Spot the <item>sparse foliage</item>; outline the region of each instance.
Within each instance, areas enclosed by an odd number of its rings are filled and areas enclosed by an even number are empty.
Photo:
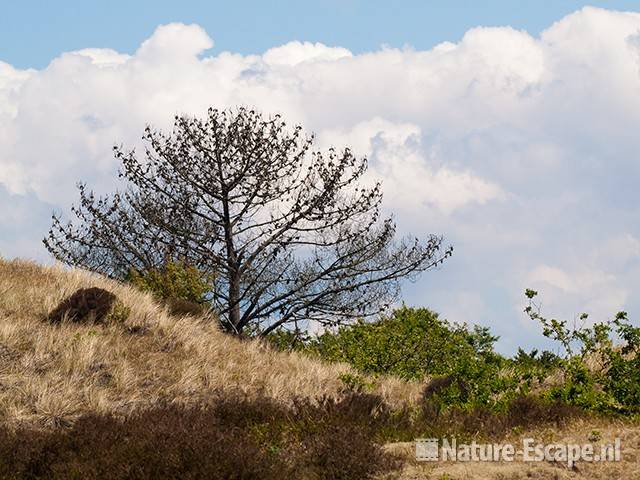
[[[313,137],[304,136],[301,126],[288,127],[279,115],[267,119],[255,111],[241,108],[233,112],[210,109],[204,119],[177,115],[171,135],[147,127],[143,139],[147,145],[144,157],[116,146],[115,155],[122,162],[121,177],[127,182],[127,190],[99,199],[84,185],[80,185],[80,205],[72,207],[77,223],[65,223],[56,215],[44,244],[57,259],[120,279],[131,271],[148,272],[158,268],[167,258],[179,260],[215,278],[209,295],[225,329],[238,334],[248,331],[266,334],[282,325],[311,320],[324,325],[333,325],[346,319],[371,316],[397,298],[400,280],[440,264],[453,250],[442,248],[442,237],[430,236],[424,243],[416,239],[395,240],[395,225],[391,218],[380,218],[381,184],[366,185],[362,180],[368,166],[365,159],[356,158],[348,148],[323,152],[313,151]]]
[[[640,413],[640,328],[632,326],[625,311],[618,312],[612,320],[588,323],[588,313],[582,313],[572,325],[565,320],[549,319],[541,314],[539,305],[535,303],[536,291],[527,288],[524,295],[530,300],[525,310],[528,316],[542,325],[545,336],[559,343],[564,351],[559,365],[565,381],[559,386],[551,389],[548,395],[585,408],[624,413]]]

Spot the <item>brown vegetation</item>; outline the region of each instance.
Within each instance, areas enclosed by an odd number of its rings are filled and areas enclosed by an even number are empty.
[[[362,422],[351,422],[351,403],[326,401],[319,403],[302,401],[288,407],[275,400],[260,396],[251,397],[225,392],[206,408],[186,408],[173,405],[160,406],[134,414],[125,420],[108,415],[89,414],[78,419],[71,428],[41,431],[25,428],[12,432],[0,428],[0,478],[61,479],[196,479],[261,479],[302,478],[335,480],[364,479],[399,468],[398,459],[375,443],[367,430],[359,428]]]
[[[397,480],[581,480],[636,480],[640,478],[640,424],[634,422],[590,417],[571,421],[561,427],[542,423],[538,426],[531,425],[526,430],[516,429],[500,442],[521,446],[523,438],[531,438],[544,444],[558,443],[573,444],[593,443],[598,449],[601,444],[612,443],[616,437],[620,438],[622,458],[620,462],[599,462],[595,463],[580,461],[572,468],[560,462],[524,462],[518,458],[512,462],[417,462],[415,458],[415,446],[413,442],[407,442],[390,444],[385,447],[387,451],[403,458],[405,462],[398,476],[396,471],[390,478]]]
[[[344,385],[338,376],[351,371],[347,365],[318,362],[301,354],[277,352],[258,341],[242,342],[221,332],[214,321],[188,316],[172,317],[165,307],[159,306],[151,296],[124,285],[84,271],[40,266],[29,262],[0,260],[0,421],[11,424],[67,425],[82,414],[124,414],[164,402],[187,405],[200,404],[219,390],[238,390],[253,395],[261,394],[289,404],[293,398],[313,398],[338,395]],[[42,321],[61,301],[80,289],[90,287],[104,288],[116,295],[121,306],[99,325],[81,324],[65,321],[56,326]],[[389,377],[376,380],[374,390],[393,406],[415,402],[420,394],[420,385]]]
[[[69,297],[65,299],[51,312],[47,315],[47,319],[52,323],[59,323],[66,319],[72,322],[102,323],[110,312],[117,298],[110,291],[96,287],[90,288],[82,288],[78,290]]]

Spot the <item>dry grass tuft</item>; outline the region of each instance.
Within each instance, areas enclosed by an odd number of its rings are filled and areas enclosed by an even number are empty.
[[[323,363],[296,353],[277,352],[257,341],[243,342],[222,333],[213,322],[203,317],[171,316],[166,307],[159,306],[151,297],[130,287],[81,270],[66,270],[60,267],[43,267],[30,262],[0,260],[0,420],[10,425],[33,424],[43,426],[67,425],[83,414],[126,414],[160,403],[188,405],[207,403],[214,392],[224,390],[264,395],[286,403],[297,397],[314,398],[337,395],[343,386],[339,375],[351,372],[347,365]],[[120,305],[116,317],[112,314],[101,325],[77,324],[65,320],[56,326],[42,320],[61,302],[80,288],[102,288],[116,295]],[[416,402],[420,394],[420,385],[392,378],[376,379],[374,390],[393,406]]]

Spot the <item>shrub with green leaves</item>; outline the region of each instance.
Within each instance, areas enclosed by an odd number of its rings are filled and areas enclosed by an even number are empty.
[[[493,406],[502,401],[503,397],[516,395],[515,380],[501,372],[507,361],[493,350],[496,339],[487,328],[476,326],[471,328],[464,324],[452,324],[440,318],[436,312],[423,308],[410,308],[405,306],[373,322],[361,321],[353,325],[340,327],[337,331],[327,331],[314,338],[300,332],[279,332],[270,338],[278,348],[295,348],[330,361],[349,363],[362,373],[375,375],[389,374],[410,380],[420,380],[426,378],[452,377],[456,380],[437,394],[437,400],[442,406],[455,405],[463,408],[479,406]]]
[[[582,326],[570,328],[567,322],[543,317],[533,300],[538,293],[527,289],[526,294],[530,302],[524,312],[542,325],[544,335],[560,343],[564,353],[560,356],[548,351],[533,350],[528,353],[520,349],[513,358],[506,358],[493,351],[496,339],[487,328],[450,323],[428,309],[403,307],[373,322],[362,321],[314,336],[300,330],[274,332],[269,338],[278,349],[295,349],[331,361],[348,363],[364,375],[390,374],[409,380],[429,379],[424,389],[425,409],[435,414],[452,407],[469,411],[479,407],[506,413],[515,399],[532,395],[588,410],[634,414],[640,413],[640,329],[631,325],[625,312],[620,312],[613,320],[586,326],[587,314],[581,315]],[[371,380],[350,374],[341,379],[347,390],[364,391]],[[560,381],[549,387],[549,379],[559,377]]]
[[[560,384],[550,389],[545,395],[583,408],[606,412],[615,412],[627,414],[640,414],[640,328],[630,324],[626,312],[620,312],[611,320],[588,324],[588,314],[584,313],[579,316],[579,325],[571,325],[565,320],[549,319],[541,315],[539,306],[534,302],[537,292],[528,288],[524,293],[530,302],[524,310],[531,319],[540,323],[545,336],[559,343],[565,353],[559,360],[559,371],[563,377]]]
[[[509,360],[509,368],[511,372],[511,376],[518,381],[518,393],[522,395],[527,395],[542,386],[547,378],[562,365],[562,359],[554,353],[546,350],[541,352],[535,348],[528,353],[520,347],[515,356]]]
[[[195,267],[179,261],[168,261],[160,267],[140,272],[132,269],[126,278],[131,284],[143,291],[151,292],[157,299],[168,301],[179,300],[201,305],[208,303],[208,297],[212,289],[213,279]]]
[[[342,327],[335,332],[327,331],[307,342],[307,349],[328,360],[347,362],[362,372],[376,374],[392,374],[407,379],[421,379],[427,376],[449,375],[471,369],[474,364],[500,364],[500,358],[493,350],[493,345],[497,338],[490,335],[488,329],[477,326],[470,330],[466,325],[451,324],[445,320],[440,319],[436,313],[424,308],[417,309],[405,307],[396,310],[390,315],[373,322],[361,321],[354,325]]]

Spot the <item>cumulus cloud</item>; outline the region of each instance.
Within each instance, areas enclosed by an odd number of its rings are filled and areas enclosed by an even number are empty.
[[[189,25],[175,23],[158,27],[150,38],[144,41],[137,51],[135,56],[137,61],[144,61],[155,64],[166,64],[183,63],[195,60],[199,54],[213,47],[213,41],[201,27],[195,24]]]
[[[504,194],[500,187],[477,177],[467,170],[457,170],[447,167],[434,151],[429,151],[422,142],[422,132],[419,126],[407,123],[392,123],[378,117],[356,125],[348,131],[324,130],[320,142],[331,146],[350,145],[355,153],[368,158],[370,168],[369,177],[383,182],[387,207],[396,211],[401,210],[411,213],[424,207],[435,207],[446,214],[471,203],[483,204],[491,200],[502,199]]]
[[[14,118],[17,113],[17,99],[15,98],[20,88],[31,75],[35,71],[31,70],[19,70],[4,62],[0,61],[0,115],[9,118]]]
[[[522,336],[521,291],[535,283],[550,297],[553,308],[569,312],[591,306],[599,311],[638,308],[640,304],[629,292],[638,287],[640,226],[637,196],[639,138],[633,127],[640,118],[640,15],[585,7],[553,24],[537,38],[509,27],[471,29],[458,41],[446,41],[428,51],[386,48],[358,55],[344,48],[300,41],[274,47],[259,55],[241,55],[231,52],[209,53],[215,42],[197,25],[172,24],[161,26],[130,56],[110,49],[86,49],[62,54],[41,70],[21,70],[0,61],[0,197],[13,213],[0,215],[0,230],[4,233],[0,245],[3,255],[24,254],[16,238],[41,238],[48,226],[42,212],[50,208],[66,209],[75,198],[74,184],[82,178],[101,192],[113,189],[117,165],[111,155],[112,144],[137,145],[146,122],[167,129],[175,113],[203,114],[207,107],[255,106],[266,112],[279,112],[317,134],[319,146],[347,146],[370,160],[370,176],[383,179],[387,209],[394,212],[403,232],[444,234],[456,246],[456,255],[445,267],[406,289],[408,303],[428,305],[457,321],[475,321],[491,325],[510,342]],[[29,205],[37,214],[33,223],[16,220],[28,216]]]

